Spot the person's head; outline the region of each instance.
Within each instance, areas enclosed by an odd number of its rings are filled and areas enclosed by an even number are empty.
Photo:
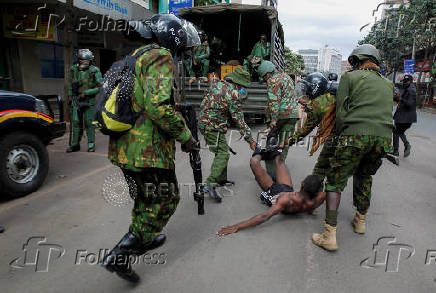
[[[381,56],[379,50],[374,46],[370,44],[363,44],[354,49],[350,55],[348,59],[348,62],[354,67],[352,68],[357,68],[361,66],[363,64],[369,62],[371,62],[379,66],[381,61]]]
[[[88,49],[80,49],[79,48],[77,58],[78,56],[79,69],[82,70],[87,70],[91,64],[92,60],[93,62],[94,57],[93,53]]]
[[[338,79],[338,75],[335,73],[329,73],[328,78],[329,81],[337,81]]]
[[[257,69],[258,75],[266,81],[268,81],[274,73],[275,72],[275,68],[274,64],[270,61],[264,60]]]
[[[205,43],[203,42],[207,41],[207,36],[204,32],[200,31],[202,32],[199,32],[199,36],[202,43]]]
[[[311,99],[315,99],[317,97],[326,93],[327,89],[328,82],[324,75],[318,72],[316,72],[309,74],[303,81],[303,82],[306,86],[305,87],[305,92],[307,96]]]
[[[408,88],[413,82],[413,76],[408,74],[404,76],[402,82],[403,88]]]
[[[247,97],[247,93],[246,88],[250,87],[251,82],[250,81],[250,74],[246,71],[240,68],[236,68],[236,69],[225,77],[224,80],[233,84],[238,91],[241,99],[245,99]]]
[[[201,41],[197,31],[191,23],[172,14],[155,14],[150,20],[144,21],[129,21],[129,33],[134,37],[135,35],[140,37],[144,43],[156,42],[161,46],[169,50],[172,54],[174,56],[183,51],[187,48],[200,45]]]
[[[263,43],[265,43],[267,40],[267,38],[265,34],[262,34],[260,37],[260,41]]]
[[[322,183],[318,175],[308,175],[303,181],[301,184],[300,194],[302,194],[305,200],[309,201],[314,199],[316,196],[320,191]]]

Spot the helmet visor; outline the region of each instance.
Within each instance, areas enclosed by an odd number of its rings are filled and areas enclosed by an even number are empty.
[[[201,45],[201,41],[197,30],[192,23],[186,20],[182,19],[181,20],[183,29],[185,30],[187,37],[187,42],[186,47],[192,47]]]

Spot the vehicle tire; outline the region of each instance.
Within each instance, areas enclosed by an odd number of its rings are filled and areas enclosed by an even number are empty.
[[[49,160],[48,153],[44,144],[38,137],[30,133],[22,131],[18,131],[6,135],[0,138],[0,185],[1,187],[0,194],[5,197],[12,198],[24,196],[38,189],[44,181],[47,175],[49,167]]]

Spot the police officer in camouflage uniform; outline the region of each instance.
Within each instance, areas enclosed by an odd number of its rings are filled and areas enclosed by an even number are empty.
[[[95,129],[92,123],[95,101],[95,97],[99,91],[103,81],[101,73],[98,67],[91,65],[94,58],[92,52],[88,49],[80,49],[78,52],[78,64],[72,65],[69,76],[69,101],[71,104],[71,109],[72,138],[70,138],[71,143],[66,152],[75,152],[80,150],[80,141],[83,134],[83,126],[86,129],[88,141],[88,152],[95,152]],[[74,87],[77,92],[72,91]]]
[[[305,106],[305,111],[307,114],[307,118],[303,126],[288,138],[285,142],[285,144],[291,146],[300,141],[312,132],[316,127],[320,128],[313,140],[313,147],[311,151],[312,156],[321,143],[325,143],[312,172],[312,174],[317,175],[323,183],[330,165],[329,160],[332,156],[335,150],[334,135],[334,128],[333,130],[335,119],[335,113],[336,97],[330,93],[327,92],[328,82],[326,78],[320,73],[313,73],[308,75],[304,81],[306,92],[311,101]]]
[[[132,22],[129,37],[136,41],[142,41],[145,45],[134,52],[142,48],[148,48],[136,61],[135,67],[136,77],[132,101],[133,109],[137,112],[142,112],[133,127],[126,133],[117,137],[110,137],[108,155],[109,160],[115,165],[120,167],[128,182],[131,195],[134,199],[134,205],[131,216],[132,220],[129,231],[103,260],[103,266],[108,270],[131,282],[136,282],[140,279],[132,269],[129,260],[129,255],[142,255],[147,251],[161,246],[167,238],[161,232],[176,209],[180,198],[174,164],[175,154],[175,140],[181,143],[183,151],[188,152],[195,148],[196,142],[192,137],[191,133],[181,117],[175,111],[171,96],[174,74],[173,55],[182,50],[190,43],[195,42],[199,45],[200,41],[196,31],[186,31],[185,22],[170,14],[154,15],[149,22]]]
[[[209,148],[215,155],[210,174],[206,181],[205,191],[218,202],[221,202],[222,198],[215,190],[216,185],[224,185],[232,182],[227,180],[227,166],[230,155],[225,136],[228,128],[228,118],[231,117],[233,121],[237,124],[244,139],[249,143],[252,150],[255,150],[256,144],[252,137],[251,131],[245,122],[242,110],[242,100],[246,97],[245,88],[250,86],[250,82],[249,73],[237,67],[237,69],[226,76],[225,80],[216,83],[212,89],[208,91],[204,97],[200,107],[199,128],[206,141]]]
[[[200,46],[193,48],[192,67],[189,59],[185,59],[184,62],[186,68],[190,77],[189,83],[193,83],[196,80],[195,73],[192,68],[193,66],[200,65],[202,72],[202,81],[207,82],[208,80],[207,75],[209,71],[209,66],[210,48],[207,40],[207,36],[203,32],[199,34],[202,42]]]
[[[317,245],[329,251],[338,249],[336,238],[337,212],[340,203],[341,193],[345,188],[349,177],[353,175],[353,200],[357,211],[351,223],[356,233],[364,235],[366,228],[366,215],[370,205],[372,178],[382,164],[382,160],[392,148],[392,99],[394,92],[393,83],[382,76],[379,65],[380,61],[379,51],[373,45],[365,44],[354,49],[348,60],[354,69],[346,73],[342,76],[337,93],[336,116],[336,132],[338,136],[337,146],[330,161],[330,168],[327,172],[327,178],[325,190],[327,194],[326,215],[323,234],[312,234],[312,241]]]
[[[266,110],[266,116],[268,129],[264,132],[268,134],[271,129],[276,128],[279,138],[279,142],[281,143],[294,132],[296,123],[299,117],[298,112],[298,105],[294,95],[294,84],[291,78],[286,73],[276,71],[274,64],[269,61],[263,61],[258,69],[259,76],[266,81],[268,89],[268,104]],[[274,180],[276,176],[275,163],[271,160],[270,160],[265,162],[267,171]],[[289,147],[285,147],[281,155],[281,159],[285,161],[287,156]]]

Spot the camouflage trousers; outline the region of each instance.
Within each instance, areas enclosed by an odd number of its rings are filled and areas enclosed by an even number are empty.
[[[336,192],[341,193],[347,185],[348,178],[353,176],[353,203],[361,214],[365,214],[369,208],[371,197],[372,177],[377,171],[382,164],[382,160],[386,155],[386,153],[392,151],[391,138],[380,137],[364,135],[357,135],[355,136],[342,136],[338,137],[337,144],[332,157],[330,157],[330,168],[326,174],[327,179],[325,191],[330,192]]]
[[[227,171],[228,161],[230,157],[228,145],[226,139],[225,134],[215,131],[201,130],[202,135],[203,135],[208,146],[210,151],[215,154],[215,156],[211,168],[210,174],[206,181],[206,185],[215,184],[221,181],[227,180]]]
[[[293,134],[295,130],[295,126],[298,119],[288,119],[285,121],[282,120],[278,122],[279,143],[283,142],[286,138]],[[275,164],[273,160],[269,160],[271,161],[265,161],[265,164],[267,172],[272,178],[276,178],[276,169]],[[285,147],[282,152],[281,156],[281,160],[285,161],[286,160],[289,149],[289,147]]]
[[[321,151],[317,159],[317,161],[313,169],[312,174],[317,175],[320,179],[323,184],[326,177],[326,174],[330,167],[330,158],[334,156],[334,154],[336,147],[336,141],[334,136],[329,136],[324,143]]]
[[[149,168],[145,168],[140,172],[122,169],[126,180],[129,184],[130,193],[134,200],[134,206],[132,212],[132,222],[130,226],[130,230],[145,243],[156,237],[163,229],[175,211],[180,199],[177,180],[175,170],[167,169]]]
[[[75,147],[76,146],[80,146],[80,142],[83,135],[84,129],[85,127],[86,131],[88,140],[88,147],[90,148],[95,146],[95,129],[92,122],[94,111],[95,98],[88,100],[89,107],[83,107],[79,108],[72,105],[71,107],[72,115],[71,120],[73,129],[72,133],[71,146]]]

